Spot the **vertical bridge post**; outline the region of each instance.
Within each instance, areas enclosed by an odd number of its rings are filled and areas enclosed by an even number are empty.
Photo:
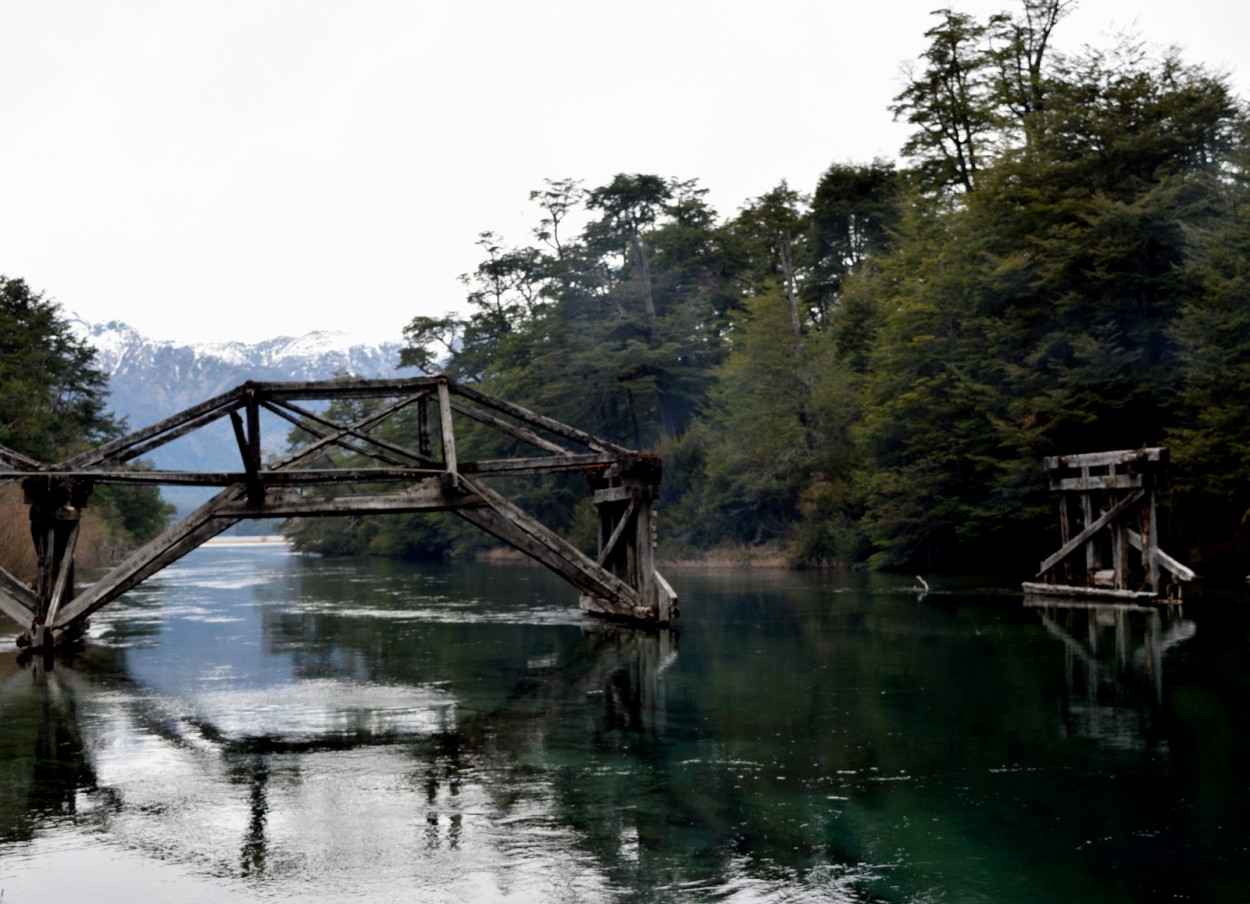
[[[667,623],[677,617],[677,596],[655,569],[652,506],[657,497],[661,474],[661,464],[658,458],[640,456],[626,461],[600,475],[588,476],[598,517],[598,552],[596,563],[638,591],[640,608],[647,610],[658,622]],[[602,598],[584,594],[581,598],[581,607],[589,611],[612,615],[635,615],[619,611],[619,607]]]
[[[53,645],[52,630],[62,603],[74,596],[74,557],[81,524],[81,516],[92,489],[90,481],[46,475],[26,478],[23,482],[25,500],[28,504],[32,537],[37,559],[37,576],[35,586],[35,606],[31,646],[36,649],[49,648]]]

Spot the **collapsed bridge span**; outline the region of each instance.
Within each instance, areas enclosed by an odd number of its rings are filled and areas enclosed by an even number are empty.
[[[651,512],[662,474],[657,456],[638,453],[442,376],[401,379],[266,383],[251,381],[152,425],[55,464],[44,464],[0,446],[0,481],[21,483],[30,512],[32,537],[38,562],[38,578],[29,585],[0,567],[0,610],[30,629],[18,642],[42,649],[79,634],[91,614],[242,519],[449,511],[484,530],[560,575],[580,591],[580,607],[596,614],[649,623],[667,624],[678,617],[677,595],[654,567]],[[216,495],[79,592],[74,585],[74,560],[81,516],[96,485],[109,484],[220,487]],[[498,478],[569,473],[583,474],[598,514],[598,553],[592,559],[491,483]],[[150,469],[134,464],[140,457],[223,418],[231,423],[241,465],[238,471],[211,472]],[[277,417],[310,439],[276,460],[265,462],[262,455],[261,415]],[[504,449],[496,457],[470,458],[457,445],[457,433],[476,432],[474,448]],[[416,449],[395,438],[417,436]],[[403,421],[404,431],[382,429]]]

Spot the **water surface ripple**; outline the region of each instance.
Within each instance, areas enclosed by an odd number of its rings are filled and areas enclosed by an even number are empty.
[[[302,558],[276,546],[204,547],[97,614],[82,652],[51,667],[0,654],[0,895],[6,904],[57,896],[107,901],[763,902],[1242,901],[1250,874],[1250,786],[1242,762],[1248,743],[1247,615],[1238,602],[1197,600],[1169,610],[1038,606],[990,582],[931,580],[927,594],[905,577],[769,572],[691,572],[669,575],[685,599],[678,630],[643,631],[587,619],[576,609],[576,592],[538,568]],[[6,624],[0,642],[10,649],[18,627]]]

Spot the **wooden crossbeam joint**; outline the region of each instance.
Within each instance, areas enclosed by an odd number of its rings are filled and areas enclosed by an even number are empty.
[[[260,479],[258,463],[253,455],[252,443],[242,420],[236,411],[230,411],[230,418],[244,469],[244,480],[248,502],[255,507],[263,503],[264,493],[263,484]]]
[[[1111,523],[1132,505],[1140,501],[1145,495],[1144,490],[1137,490],[1119,501],[1065,544],[1058,551],[1042,562],[1036,577],[1041,578],[1048,571],[1074,551],[1082,546],[1088,539]]]

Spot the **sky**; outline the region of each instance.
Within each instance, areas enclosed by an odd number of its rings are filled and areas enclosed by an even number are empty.
[[[933,9],[948,6],[978,16],[1019,8],[1018,0],[751,0],[637,0],[604,4],[595,0],[211,0],[0,0],[0,274],[19,279],[89,323],[122,320],[156,340],[248,342],[318,330],[340,330],[365,341],[398,341],[411,317],[465,310],[460,276],[481,261],[478,235],[490,229],[515,246],[527,244],[540,215],[527,196],[547,179],[574,178],[593,188],[624,172],[697,180],[722,218],[784,181],[809,193],[828,165],[895,157],[908,132],[887,110],[903,85],[904,65],[923,51]],[[1250,4],[1216,0],[1082,0],[1055,32],[1057,47],[1106,46],[1124,29],[1154,45],[1177,45],[1186,61],[1229,74],[1238,95],[1250,99]]]

